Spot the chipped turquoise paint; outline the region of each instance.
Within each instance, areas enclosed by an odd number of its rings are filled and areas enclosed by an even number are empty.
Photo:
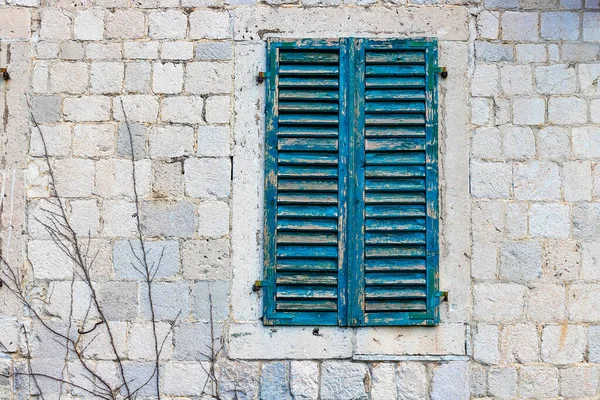
[[[352,75],[350,83],[350,108],[351,112],[350,119],[350,137],[351,147],[349,156],[350,162],[350,184],[348,188],[350,205],[349,209],[348,228],[350,240],[348,244],[349,250],[349,284],[349,325],[354,326],[364,325],[364,267],[364,229],[363,225],[364,203],[364,137],[365,132],[364,93],[365,57],[363,39],[349,39],[348,46],[351,50],[351,67]]]
[[[378,40],[346,38],[333,40],[268,41],[268,54],[265,178],[265,257],[264,322],[268,325],[329,325],[352,326],[387,325],[434,325],[439,323],[438,268],[438,214],[437,73],[437,44],[435,40]]]

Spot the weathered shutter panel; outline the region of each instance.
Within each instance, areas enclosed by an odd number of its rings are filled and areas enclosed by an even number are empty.
[[[436,44],[428,41],[374,41],[357,39],[352,48],[353,74],[352,104],[354,127],[351,144],[352,158],[351,167],[355,171],[357,185],[351,196],[356,199],[351,233],[358,242],[349,255],[350,265],[350,325],[395,325],[434,324],[438,322],[437,272],[438,254],[438,231],[437,122],[434,65],[436,61]]]
[[[269,41],[268,48],[265,207],[265,243],[264,324],[295,325],[432,325],[439,323],[437,278],[438,260],[438,208],[436,63],[437,50],[435,41],[350,39],[335,40]]]
[[[342,243],[344,234],[342,219],[346,214],[342,188],[346,185],[346,158],[345,98],[346,88],[342,83],[345,55],[344,41],[324,41],[303,40],[291,42],[270,41],[268,45],[268,71],[266,149],[265,234],[265,284],[264,319],[266,324],[303,325],[339,325],[338,315],[345,303],[344,289],[346,268],[343,262],[344,247]]]

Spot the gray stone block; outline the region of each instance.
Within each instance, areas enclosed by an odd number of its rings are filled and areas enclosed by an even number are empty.
[[[144,233],[149,236],[191,237],[195,234],[196,228],[196,213],[194,204],[184,201],[174,203],[146,202],[142,204],[142,225]]]
[[[137,396],[149,396],[151,397],[156,395],[156,379],[149,379],[153,376],[154,370],[154,364],[150,363],[135,363],[126,361],[124,364],[124,373],[129,385],[131,391],[137,390]],[[122,388],[121,393],[122,395],[126,395],[125,388]]]
[[[275,362],[271,363],[263,364],[260,389],[260,398],[264,400],[291,400],[292,398],[289,389],[289,367],[287,362]]]
[[[223,335],[223,325],[219,324],[213,324],[213,331],[211,335],[211,325],[206,322],[196,322],[194,323],[183,323],[175,327],[174,332],[174,351],[173,355],[176,360],[187,361],[205,361],[209,360],[213,351],[216,353],[220,348]]]
[[[206,321],[210,321],[210,311],[211,305],[209,299],[209,293],[212,303],[212,316],[214,321],[222,321],[228,318],[229,312],[229,304],[228,300],[229,286],[229,281],[200,281],[192,285],[192,314],[195,319]]]
[[[484,42],[476,42],[475,47],[476,58],[480,60],[491,62],[508,61],[513,61],[514,56],[513,53],[513,46],[504,44],[500,44]]]
[[[517,8],[519,5],[519,0],[485,0],[484,4],[486,8],[501,8],[505,9],[512,8]]]
[[[131,158],[131,144],[133,141],[134,156],[136,160],[146,157],[146,138],[147,126],[140,124],[130,123],[128,128],[127,123],[121,123],[118,129],[117,150],[117,156],[128,158]],[[131,131],[131,139],[129,135],[129,130]]]
[[[146,260],[149,268],[152,274],[158,279],[174,276],[179,273],[180,268],[179,245],[177,241],[169,240],[170,241],[145,242]],[[143,254],[139,240],[130,240],[132,241],[122,240],[115,242],[113,249],[113,255],[115,274],[117,278],[123,279],[140,279],[144,277],[139,271],[145,271]]]
[[[431,386],[430,400],[465,400],[469,399],[469,392],[467,375],[468,375],[468,362],[456,361],[441,365],[434,370]]]
[[[32,112],[36,122],[39,123],[49,123],[56,122],[60,119],[61,111],[61,98],[58,96],[41,96],[37,97],[34,97],[32,103]]]
[[[365,383],[369,377],[369,373],[366,365],[361,363],[356,363],[348,361],[327,361],[322,364],[321,387],[321,399],[326,400],[367,399],[367,395]]]
[[[173,321],[177,319],[187,319],[189,312],[189,287],[187,282],[154,282],[152,285],[152,294],[155,316],[156,320],[164,320]],[[147,319],[151,319],[151,312],[149,303],[147,286],[142,285],[140,289],[141,306],[142,314]]]
[[[108,282],[96,284],[96,292],[101,306],[106,318],[110,320],[122,321],[136,319],[138,312],[138,284],[134,282]]]
[[[587,331],[588,343],[588,361],[591,363],[600,363],[600,325],[593,325],[588,327]]]
[[[500,252],[500,277],[516,283],[527,283],[540,277],[542,272],[542,251],[540,243],[532,241],[528,242],[508,242],[502,244]]]
[[[580,203],[573,206],[572,214],[573,216],[573,234],[575,238],[581,239],[596,240],[600,235],[600,203]]]
[[[257,398],[259,389],[259,378],[260,372],[258,363],[231,361],[226,361],[219,366],[219,378],[218,382],[219,388],[219,393],[222,399],[227,400],[251,400]]]
[[[210,42],[206,43],[198,43],[196,47],[196,58],[199,60],[228,60],[232,58],[232,47],[230,43],[226,42]]]

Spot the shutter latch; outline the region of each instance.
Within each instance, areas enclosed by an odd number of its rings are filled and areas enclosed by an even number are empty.
[[[0,68],[0,73],[5,81],[10,79],[10,74],[9,76],[8,69],[6,68]]]
[[[269,78],[269,73],[261,71],[262,72],[259,72],[256,78],[257,83],[262,83],[266,80],[265,79]]]
[[[266,286],[266,282],[264,281],[258,280],[257,279],[252,287],[253,292],[258,292],[260,291],[262,287]]]
[[[433,70],[435,73],[439,73],[442,78],[445,79],[449,76],[448,75],[447,69],[444,65],[443,67],[434,67]]]

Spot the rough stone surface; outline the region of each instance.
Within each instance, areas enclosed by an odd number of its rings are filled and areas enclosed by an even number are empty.
[[[163,126],[155,126],[150,130],[148,135],[149,149],[150,156],[153,158],[170,158],[179,157],[192,154],[194,147],[194,132],[193,127],[176,125],[167,125]]]
[[[105,14],[103,9],[89,9],[77,13],[74,20],[74,38],[81,40],[102,40],[104,32],[104,18]]]
[[[433,370],[433,376],[431,384],[431,389],[430,398],[438,400],[448,399],[452,398],[453,399],[461,400],[469,398],[468,381],[468,364],[465,362],[449,362],[439,366]]]
[[[227,197],[230,193],[229,183],[230,177],[231,164],[229,159],[219,158],[214,159],[208,158],[189,158],[184,165],[185,171],[184,175],[185,181],[186,192],[190,197],[209,199],[218,199]]]
[[[369,379],[369,372],[364,364],[354,363],[346,361],[327,361],[322,364],[321,381],[321,399],[337,400],[353,398],[354,399],[367,399],[367,394],[365,384],[365,380]]]
[[[545,326],[543,331],[541,353],[542,361],[558,365],[575,363],[583,361],[584,354],[586,346],[586,341],[585,328],[582,326],[551,326]]]
[[[536,325],[531,323],[521,323],[513,325],[504,326],[501,337],[501,350],[503,359],[508,363],[529,363],[538,362],[540,357],[539,338]]]
[[[505,126],[500,131],[503,138],[503,152],[505,157],[512,159],[529,159],[534,157],[536,152],[534,134],[531,128],[527,127]]]
[[[476,284],[474,288],[474,315],[479,320],[492,322],[505,321],[505,322],[518,320],[522,316],[523,312],[525,289],[523,286],[511,283],[501,283],[493,284],[484,283],[480,284]]]
[[[554,12],[546,12],[541,14],[541,34],[542,38],[550,40],[575,40],[579,38],[579,31],[580,19],[578,14],[574,12]]]
[[[151,272],[157,279],[175,276],[180,271],[179,248],[178,243],[174,241],[144,242],[145,258],[139,241],[131,240],[120,240],[114,243],[113,256],[115,274],[118,278],[125,279],[138,279],[146,273],[146,264]]]
[[[592,397],[597,394],[599,381],[599,374],[598,367],[590,365],[591,366],[578,366],[568,367],[560,371],[560,394],[565,397],[575,398],[580,397]]]
[[[36,96],[33,100],[32,105],[32,109],[33,117],[38,124],[49,123],[57,122],[60,118],[61,112],[61,98],[58,96]]]
[[[497,198],[506,198],[509,196],[511,184],[511,166],[504,163],[485,163],[473,162],[471,165],[472,180],[471,178],[471,189],[474,197]]]
[[[546,203],[548,204],[533,204],[530,209],[529,218],[529,223],[530,235],[533,237],[560,238],[565,238],[569,236],[570,232],[569,207],[562,204]]]
[[[514,174],[513,181],[513,188],[516,198],[520,200],[554,200],[560,197],[561,182],[559,169],[557,165],[553,163],[532,161],[534,162],[517,164]]]
[[[148,17],[149,35],[152,39],[181,39],[186,36],[187,26],[187,17],[183,12],[175,10],[168,10],[164,11],[151,12]]]
[[[253,399],[258,396],[259,392],[260,372],[258,363],[239,361],[228,361],[220,366],[219,373],[219,392],[226,400],[239,399]]]
[[[225,239],[218,239],[212,240],[206,239],[204,240],[191,240],[185,241],[182,247],[182,263],[184,276],[189,279],[206,279],[211,280],[228,278],[230,274],[229,264],[230,258],[229,242]]]
[[[405,400],[413,400],[425,398],[428,390],[427,383],[428,380],[426,367],[418,363],[402,362],[398,364],[397,389],[398,399]]]
[[[600,306],[598,302],[600,298],[600,294],[597,292],[598,284],[588,283],[574,284],[569,288],[568,297],[568,301],[569,319],[576,322],[600,322]]]
[[[489,393],[490,395],[500,399],[512,399],[517,395],[518,389],[518,378],[517,369],[513,367],[494,367],[489,370],[488,381]]]
[[[291,393],[294,397],[294,399],[309,399],[313,400],[318,399],[319,393],[319,366],[316,362],[310,361],[292,361],[290,364],[290,385]]]
[[[533,365],[531,366],[523,366],[520,370],[519,392],[521,396],[528,398],[551,397],[556,397],[558,394],[558,387],[559,383],[558,376],[558,369],[550,366],[539,366]]]
[[[544,98],[515,98],[513,101],[513,116],[515,124],[524,125],[540,125],[544,123],[545,120],[546,106]]]
[[[505,40],[528,41],[537,41],[538,37],[538,17],[537,13],[531,12],[518,12],[506,11],[502,17],[502,38]]]
[[[142,226],[145,233],[150,236],[173,236],[188,237],[193,236],[196,229],[196,213],[195,208],[191,203],[185,202],[180,202],[175,204],[160,202],[147,202],[142,205]]]
[[[539,243],[532,241],[530,242],[509,242],[502,244],[500,251],[500,277],[512,282],[521,283],[526,283],[532,281],[541,276],[542,270],[542,250]]]
[[[485,364],[497,364],[500,358],[499,349],[499,336],[498,327],[494,325],[486,325],[480,324],[475,329],[473,339],[474,355],[474,359]]]
[[[169,97],[164,99],[161,103],[161,110],[162,120],[166,122],[187,124],[202,123],[203,121],[202,114],[203,116],[204,103],[202,97],[183,96],[179,97]]]
[[[282,362],[277,362],[275,363],[268,363],[263,365],[261,373],[261,383],[260,387],[261,399],[280,400],[293,399],[289,390],[288,377],[289,364]]]
[[[558,322],[563,321],[566,315],[566,291],[564,287],[560,285],[540,285],[531,289],[528,295],[527,308],[527,315],[530,320],[541,322]]]

